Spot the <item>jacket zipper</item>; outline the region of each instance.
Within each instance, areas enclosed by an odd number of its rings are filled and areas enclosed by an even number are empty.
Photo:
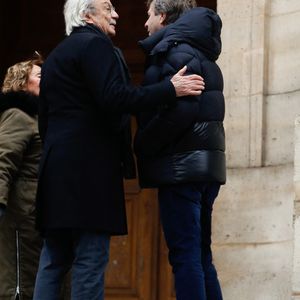
[[[21,300],[20,293],[20,253],[19,236],[19,232],[20,231],[16,230],[16,288],[15,299]]]

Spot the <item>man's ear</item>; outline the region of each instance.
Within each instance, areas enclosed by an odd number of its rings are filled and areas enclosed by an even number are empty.
[[[93,24],[93,19],[91,15],[87,13],[84,15],[84,18],[85,22],[89,24]]]
[[[164,25],[166,18],[166,13],[160,13],[160,20],[159,20],[161,25]]]

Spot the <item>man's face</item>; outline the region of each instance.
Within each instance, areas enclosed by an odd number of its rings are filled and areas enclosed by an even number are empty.
[[[119,17],[113,6],[110,1],[111,0],[94,0],[94,5],[95,11],[91,14],[86,15],[86,22],[92,24],[93,24],[99,28],[106,34],[111,36],[115,36],[116,34],[116,26],[117,20]]]
[[[148,32],[149,36],[159,30],[164,27],[163,23],[165,19],[165,14],[161,13],[162,14],[155,15],[154,2],[153,0],[151,4],[149,7],[148,14],[148,18],[145,24],[145,26]]]

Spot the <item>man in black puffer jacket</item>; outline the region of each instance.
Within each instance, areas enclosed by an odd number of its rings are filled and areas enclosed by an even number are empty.
[[[178,300],[223,299],[216,271],[212,262],[211,241],[211,215],[214,201],[218,194],[220,185],[225,183],[226,178],[225,155],[225,137],[223,123],[225,106],[223,92],[223,79],[221,71],[215,62],[221,51],[221,41],[220,36],[222,24],[218,15],[210,9],[197,7],[194,0],[154,0],[149,2],[148,19],[145,25],[150,35],[140,43],[147,55],[147,62],[144,83],[146,85],[169,79],[173,75],[186,64],[188,73],[196,73],[204,78],[206,87],[201,96],[187,98],[172,105],[159,107],[154,111],[137,115],[138,129],[135,139],[135,149],[138,161],[140,183],[142,187],[158,187],[161,220],[169,252],[169,260],[175,276],[176,296]]]

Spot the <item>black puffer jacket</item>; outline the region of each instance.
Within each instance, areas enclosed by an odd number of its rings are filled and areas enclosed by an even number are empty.
[[[138,124],[138,129],[135,139],[135,149],[138,161],[140,183],[141,187],[158,187],[162,185],[189,182],[218,182],[224,185],[226,178],[225,155],[225,137],[223,123],[225,107],[223,92],[223,79],[221,71],[215,62],[221,51],[221,41],[220,36],[222,23],[217,14],[210,9],[199,7],[191,10],[182,16],[174,23],[157,32],[144,40],[140,43],[148,56],[144,84],[146,85],[169,79],[184,65],[188,65],[188,73],[200,74],[205,79],[205,90],[201,96],[182,99],[172,106],[159,107],[156,111],[141,114],[137,116]]]

